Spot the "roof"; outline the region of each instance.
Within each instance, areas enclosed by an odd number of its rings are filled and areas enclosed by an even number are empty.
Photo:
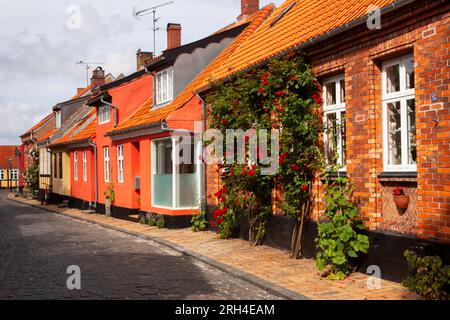
[[[86,140],[90,139],[94,137],[96,133],[96,127],[97,123],[96,114],[96,109],[92,109],[86,116],[79,120],[73,128],[67,133],[63,136],[52,143],[48,146],[52,147],[69,144]]]
[[[54,112],[52,112],[40,121],[26,132],[19,137],[21,137],[25,136],[38,129],[44,125],[54,116]]]
[[[19,167],[17,158],[15,155],[15,151],[18,146],[0,146],[0,169],[9,169],[10,165],[9,163],[9,159],[12,159],[12,168],[15,169]]]
[[[395,0],[348,0],[344,1],[328,0],[288,0],[275,10],[271,15],[252,36],[228,57],[214,73],[213,77],[218,80],[251,67],[299,45],[321,36],[329,32],[367,15],[367,10],[369,6],[385,7],[397,1]],[[295,5],[290,10],[281,17],[282,13],[291,5]]]
[[[274,5],[268,5],[259,11],[251,18],[251,22],[245,30],[240,35],[236,37],[234,41],[195,78],[168,106],[150,111],[151,101],[146,102],[137,112],[114,129],[108,134],[116,134],[146,127],[153,124],[166,120],[171,113],[181,107],[196,95],[196,91],[209,83],[210,77],[213,71],[217,68],[254,32],[269,15],[274,8]]]
[[[71,100],[75,100],[83,96],[91,90],[92,86],[92,84],[91,84],[85,88],[78,93],[73,98],[72,96]]]

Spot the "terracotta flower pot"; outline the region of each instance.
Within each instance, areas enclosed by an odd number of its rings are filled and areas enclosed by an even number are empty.
[[[407,195],[404,195],[400,196],[394,196],[394,201],[397,207],[397,208],[402,209],[407,209],[409,205],[409,196]]]

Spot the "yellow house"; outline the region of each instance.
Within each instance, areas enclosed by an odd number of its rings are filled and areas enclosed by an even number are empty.
[[[19,170],[18,159],[15,153],[18,146],[0,146],[0,188],[15,188],[18,186],[19,174]]]
[[[70,152],[65,150],[53,150],[52,155],[52,193],[64,197],[70,197],[71,193],[71,173],[70,156]]]

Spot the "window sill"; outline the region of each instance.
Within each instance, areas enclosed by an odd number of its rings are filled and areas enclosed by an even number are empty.
[[[417,172],[384,172],[378,175],[378,180],[381,182],[417,182]]]

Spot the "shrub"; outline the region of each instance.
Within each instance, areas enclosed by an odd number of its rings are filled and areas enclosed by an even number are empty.
[[[193,216],[191,220],[191,230],[194,232],[202,231],[206,230],[208,223],[204,214],[202,213],[203,214],[195,215]]]
[[[160,229],[164,228],[165,226],[165,221],[163,217],[162,217],[156,220],[156,226]]]
[[[444,266],[442,259],[438,256],[430,256],[420,257],[415,253],[413,251],[407,250],[404,255],[412,271],[412,275],[403,280],[402,284],[406,287],[424,297],[427,299],[433,299],[435,300],[447,298],[447,291],[450,286],[450,266]]]

